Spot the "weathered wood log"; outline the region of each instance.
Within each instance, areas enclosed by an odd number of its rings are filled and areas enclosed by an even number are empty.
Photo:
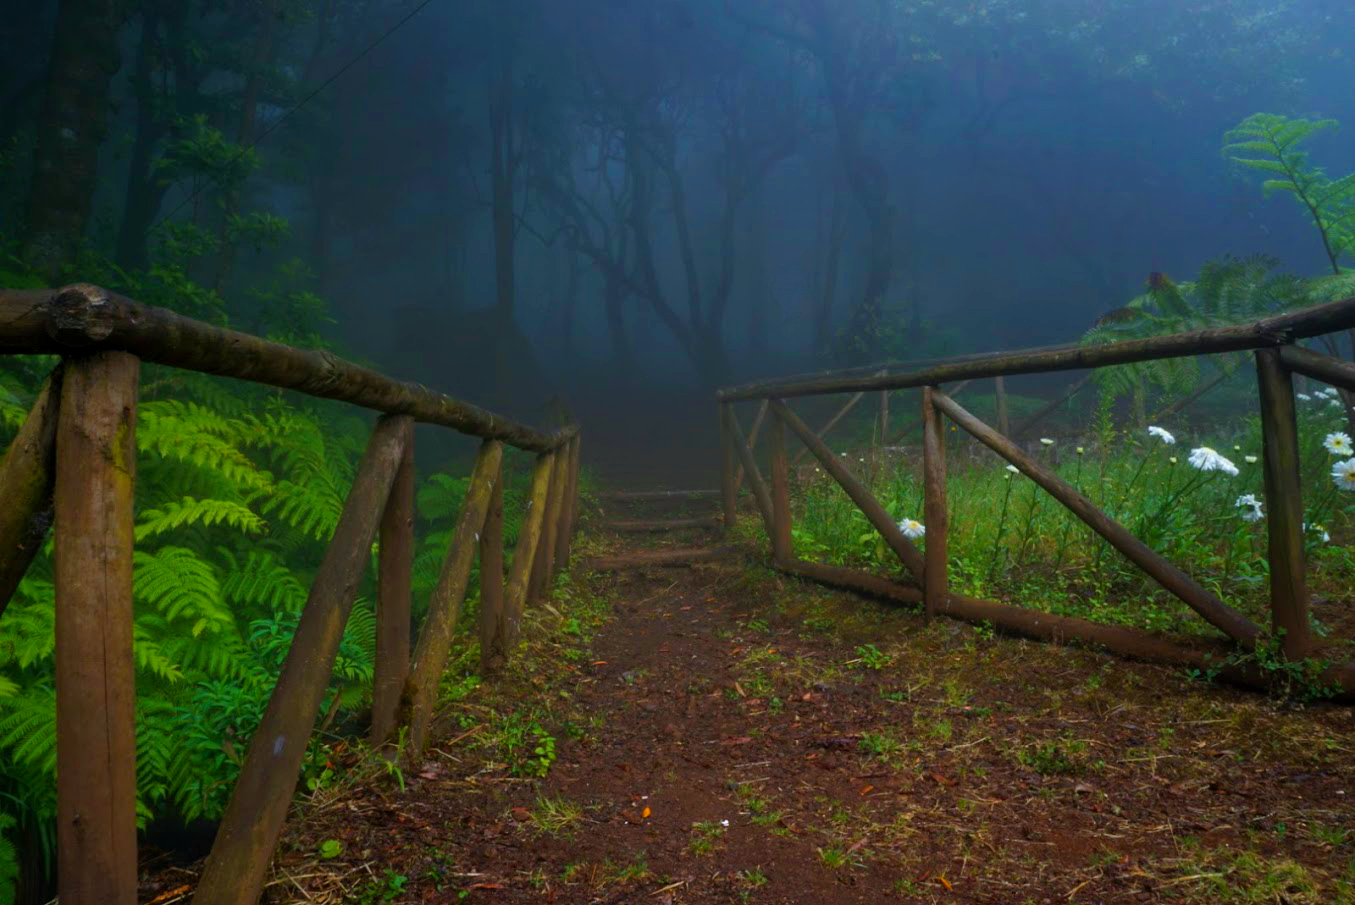
[[[1270,593],[1273,630],[1287,659],[1298,660],[1307,655],[1311,641],[1303,530],[1304,511],[1300,470],[1300,454],[1292,376],[1281,362],[1279,350],[1263,349],[1255,353],[1256,358],[1262,433]]]
[[[691,501],[710,499],[721,496],[722,490],[716,489],[632,491],[609,491],[598,494],[602,499],[626,502],[638,502]]]
[[[59,365],[45,381],[34,401],[27,418],[0,461],[0,537],[0,618],[33,559],[42,547],[52,521],[53,494],[59,402],[61,397],[62,373]]]
[[[496,628],[495,655],[490,664],[489,672],[496,672],[503,668],[518,638],[527,597],[529,580],[541,537],[554,463],[554,453],[543,453],[538,455],[533,475],[527,511],[520,527],[505,589],[501,622]]]
[[[739,468],[739,458],[736,450],[728,412],[729,404],[718,404],[717,411],[721,448],[721,489],[722,519],[725,532],[729,532],[737,525],[737,501],[738,479],[743,475]]]
[[[843,418],[864,398],[865,392],[861,391],[851,397],[833,414],[819,431],[817,435],[822,441],[832,429]],[[807,449],[801,449],[793,460],[793,464],[798,464],[806,453]],[[885,371],[877,371],[876,376],[884,375]]]
[[[920,387],[959,380],[1048,371],[1077,370],[1158,359],[1281,346],[1305,338],[1355,327],[1355,298],[1351,298],[1277,315],[1247,324],[1210,328],[1177,334],[1098,345],[1060,347],[1044,350],[1021,350],[955,360],[912,371],[874,376],[829,376],[753,383],[719,390],[717,400],[728,402],[749,399]]]
[[[570,427],[546,434],[454,398],[437,393],[415,384],[398,381],[323,351],[303,350],[200,322],[168,310],[142,304],[90,284],[77,284],[53,290],[0,290],[0,353],[64,353],[81,350],[112,349],[128,351],[146,361],[271,385],[326,398],[336,399],[390,414],[403,414],[479,437],[498,439],[525,450],[552,450],[577,429]]]
[[[57,411],[54,506],[56,530],[54,551],[56,684],[58,882],[62,903],[135,905],[137,899],[135,695],[133,649],[133,534],[136,451],[135,434],[139,361],[123,352],[98,352],[67,359],[58,402],[45,403]]]
[[[679,548],[637,552],[611,556],[600,556],[584,561],[584,569],[597,572],[621,571],[649,567],[685,567],[697,563],[703,563],[736,558],[742,554],[742,550],[735,546]]]
[[[485,440],[478,452],[464,501],[421,627],[408,678],[402,689],[400,721],[408,726],[406,756],[412,761],[420,757],[425,749],[438,691],[467,589],[474,557],[495,489],[500,479],[503,447],[499,441]]]
[[[1010,440],[999,434],[938,390],[933,393],[933,403],[963,429],[1023,472],[1142,570],[1212,624],[1249,650],[1254,647],[1261,630],[1246,617],[1229,607],[1171,563],[1101,511],[1083,494],[1027,455]]]
[[[685,518],[650,520],[616,520],[605,523],[605,527],[619,532],[656,532],[700,528],[719,528],[724,521],[717,515]]]
[[[259,899],[277,841],[293,798],[303,758],[333,671],[333,664],[370,552],[380,518],[401,462],[408,416],[384,416],[378,421],[363,456],[334,533],[311,588],[281,672],[260,725],[251,739],[247,754],[193,899],[195,905],[252,905]]]
[[[567,447],[568,453],[567,479],[562,514],[560,518],[561,529],[558,535],[555,558],[558,569],[568,568],[578,505],[578,491],[580,467],[580,436],[576,434]]]
[[[1005,388],[1005,379],[1000,375],[995,378],[995,396],[998,430],[1004,435],[1010,435],[1010,427],[1007,396]]]
[[[948,517],[944,423],[941,414],[933,402],[934,387],[924,387],[922,407],[923,437],[924,516],[926,532],[925,562],[923,578],[925,615],[929,618],[943,606],[948,595]]]
[[[762,400],[753,421],[747,437],[747,444],[750,450],[756,449],[757,439],[767,411],[767,400]],[[734,491],[736,496],[742,484],[744,473],[741,465],[738,465],[735,475],[734,484]]]
[[[1177,639],[1134,628],[1102,624],[1073,617],[1060,616],[993,601],[951,594],[939,612],[943,615],[976,625],[988,624],[1005,633],[1058,644],[1073,642],[1096,645],[1125,658],[1214,672],[1223,680],[1257,689],[1267,689],[1273,677],[1260,670],[1227,664],[1227,658],[1236,652],[1227,642]],[[894,603],[916,606],[922,602],[923,591],[861,570],[796,560],[777,569],[787,574]],[[1328,669],[1319,679],[1337,689],[1337,700],[1355,701],[1355,662]]]
[[[1070,400],[1078,393],[1092,380],[1094,375],[1089,373],[1077,381],[1060,396],[1048,403],[1015,428],[1011,436],[1015,439],[1019,439]],[[954,397],[956,392],[953,388],[948,395]]]
[[[774,414],[770,431],[771,443],[771,499],[773,519],[773,528],[771,539],[774,559],[779,562],[788,561],[793,558],[792,531],[789,492],[789,467],[787,459],[785,441],[785,424],[781,417]]]
[[[1346,361],[1318,353],[1300,346],[1289,345],[1281,347],[1279,351],[1281,362],[1288,368],[1293,371],[1351,392],[1355,392],[1355,362]]]
[[[569,450],[568,444],[557,452],[553,468],[550,492],[548,496],[539,557],[541,571],[536,577],[529,599],[538,600],[549,594],[555,573],[555,547],[560,531],[559,523],[568,482]]]
[[[480,668],[482,674],[488,674],[496,663],[506,662],[508,652],[505,637],[498,630],[507,623],[504,611],[504,562],[503,539],[504,505],[502,464],[494,478],[494,486],[479,541],[480,591],[479,635],[480,643]]]
[[[751,491],[762,518],[769,538],[773,529],[771,505],[769,493],[758,468],[751,449],[745,441],[736,415],[728,405],[723,409],[736,452],[744,467],[744,472],[748,480]]]
[[[843,465],[837,456],[779,399],[773,399],[771,403],[773,414],[778,415],[800,438],[820,462],[826,472],[836,480],[885,540],[916,580],[922,581],[925,566],[922,555],[918,549],[901,531],[896,523],[865,485]]]
[[[412,419],[407,424],[404,439],[404,452],[382,515],[378,531],[379,544],[375,650],[370,741],[373,746],[383,745],[395,730],[401,697],[410,670],[414,500],[414,425]]]

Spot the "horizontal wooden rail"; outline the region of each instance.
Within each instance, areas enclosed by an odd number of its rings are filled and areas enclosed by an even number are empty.
[[[1280,359],[1284,366],[1293,371],[1355,393],[1355,362],[1344,361],[1297,346],[1282,346],[1279,351]]]
[[[877,376],[826,376],[803,379],[766,381],[723,389],[715,394],[720,402],[829,393],[913,388],[967,379],[1041,372],[1086,369],[1167,358],[1283,346],[1300,339],[1355,328],[1355,298],[1350,298],[1242,324],[1114,343],[1007,352],[984,357],[953,360],[913,371]]]
[[[1209,671],[1216,670],[1221,679],[1254,688],[1267,689],[1271,678],[1261,670],[1228,663],[1232,652],[1226,644],[1205,639],[1191,643],[1132,627],[1109,625],[979,598],[950,594],[938,608],[940,614],[977,625],[988,624],[1006,633],[1053,643],[1076,642],[1095,645],[1132,659]],[[784,573],[880,599],[911,606],[923,605],[924,591],[860,570],[798,560],[776,567]],[[1355,701],[1355,668],[1347,665],[1327,669],[1319,679],[1337,689],[1339,700]]]
[[[574,434],[572,426],[552,433],[542,432],[416,384],[396,380],[323,351],[300,349],[198,321],[165,309],[145,305],[90,284],[77,284],[53,290],[0,290],[0,354],[56,354],[103,349],[127,351],[148,362],[241,379],[346,402],[388,414],[408,415],[420,422],[436,424],[481,438],[501,440],[520,449],[543,451],[555,448]]]

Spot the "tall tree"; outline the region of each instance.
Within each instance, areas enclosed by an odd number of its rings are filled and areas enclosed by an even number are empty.
[[[119,4],[113,0],[61,0],[37,133],[22,252],[28,264],[49,280],[57,279],[62,264],[71,260],[84,236],[90,213],[96,178],[100,144],[106,132],[109,112],[109,86],[121,63],[117,41]]]

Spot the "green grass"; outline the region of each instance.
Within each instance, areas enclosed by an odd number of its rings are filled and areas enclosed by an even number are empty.
[[[1262,625],[1269,624],[1266,520],[1247,521],[1237,499],[1249,493],[1264,498],[1259,419],[1239,418],[1228,427],[1194,431],[1188,424],[1168,423],[1178,442],[1169,446],[1143,429],[1119,431],[1104,426],[1098,435],[1060,438],[1050,445],[1030,444],[1034,458],[1087,496],[1092,503],[1232,606]],[[962,433],[948,433],[949,567],[953,591],[1101,622],[1178,633],[1215,634],[1215,630],[1146,576],[1037,485]],[[1305,519],[1310,528],[1306,536],[1313,591],[1340,597],[1355,579],[1355,558],[1349,545],[1355,494],[1338,489],[1331,477],[1331,466],[1342,459],[1322,447],[1327,433],[1345,430],[1342,410],[1318,397],[1299,403]],[[814,465],[798,469],[794,511],[796,553],[803,558],[897,574],[903,569],[884,541],[836,483]],[[876,452],[867,457],[852,453],[850,462],[893,518],[900,520],[924,516],[919,460]],[[1188,463],[1192,448],[1210,446],[1236,464],[1239,475],[1199,471]],[[883,667],[883,656],[867,645],[857,666]]]

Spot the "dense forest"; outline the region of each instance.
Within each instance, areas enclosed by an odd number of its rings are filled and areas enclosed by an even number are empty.
[[[1232,321],[1350,295],[1355,287],[1354,6],[1344,0],[1107,0],[1076,2],[809,0],[51,0],[18,4],[0,22],[0,286],[25,289],[89,281],[157,306],[294,345],[323,348],[537,423],[556,419],[564,395],[619,474],[638,453],[612,443],[618,417],[658,425],[660,403],[700,414],[655,436],[713,434],[709,391],[734,379],[1078,338],[1098,342]],[[281,392],[148,366],[139,408],[135,579],[139,813],[146,827],[219,818],[349,486],[368,424],[350,409]],[[54,858],[53,587],[49,549],[24,578],[0,625],[0,903],[22,870],[40,890]],[[421,462],[415,600],[426,600],[465,490],[467,447],[437,439]],[[325,773],[324,742],[360,724],[372,680],[373,615],[369,586],[349,623],[305,779]],[[1121,368],[1100,376],[1104,407],[1138,423],[1162,401],[1233,373],[1229,364]],[[15,435],[55,359],[0,357],[0,442]],[[992,581],[1002,529],[974,542]],[[530,462],[512,460],[509,497],[521,502]],[[818,542],[848,529],[823,507]]]

